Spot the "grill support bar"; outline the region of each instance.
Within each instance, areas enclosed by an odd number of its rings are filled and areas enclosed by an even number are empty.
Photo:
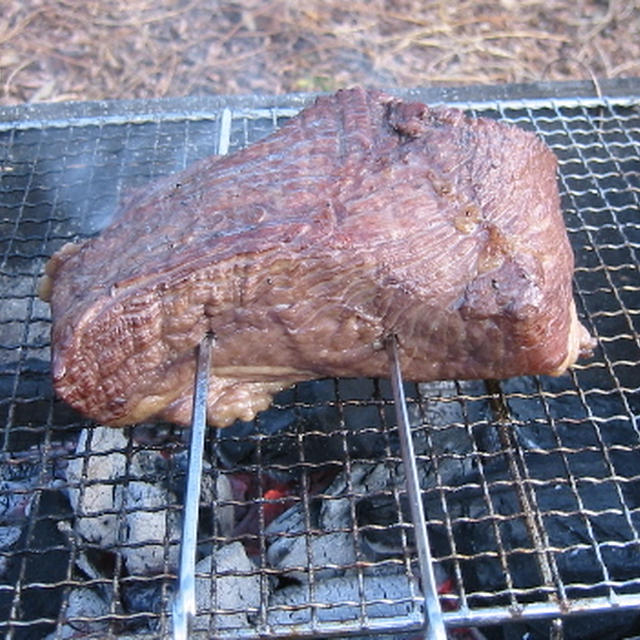
[[[548,551],[550,544],[545,532],[544,523],[540,521],[540,517],[536,502],[536,495],[528,484],[527,471],[525,459],[512,427],[509,408],[499,380],[485,380],[485,386],[490,397],[489,402],[494,414],[498,438],[501,444],[505,459],[511,474],[515,481],[514,485],[524,518],[524,522],[536,552],[536,559],[542,583],[549,589],[549,600],[554,601],[559,601],[561,608],[566,606],[566,599],[562,583],[554,556]]]
[[[424,509],[421,496],[419,479],[403,386],[403,380],[399,361],[397,340],[395,335],[388,340],[387,346],[391,367],[391,380],[403,463],[405,470],[410,509],[415,532],[422,588],[424,593],[427,624],[424,636],[426,640],[446,640],[446,632],[439,600],[427,530]]]

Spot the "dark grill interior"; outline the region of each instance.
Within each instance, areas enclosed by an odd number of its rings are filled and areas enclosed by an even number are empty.
[[[406,387],[430,536],[447,627],[486,627],[487,638],[497,637],[491,625],[515,620],[536,637],[546,637],[545,620],[565,616],[565,637],[617,638],[640,627],[633,610],[640,605],[640,275],[640,124],[639,99],[630,95],[593,98],[559,97],[478,100],[457,105],[473,113],[502,119],[539,133],[557,154],[566,222],[576,255],[575,292],[579,315],[599,343],[594,356],[560,378],[527,377],[500,382],[452,382]],[[274,130],[308,98],[283,97],[275,99],[153,103],[0,111],[0,459],[0,629],[6,638],[167,637],[172,626],[168,612],[175,576],[186,456],[183,431],[167,425],[113,431],[91,426],[53,397],[49,375],[49,310],[35,292],[47,258],[65,242],[93,234],[105,224],[123,195],[208,154],[247,145]],[[387,380],[325,380],[300,385],[284,393],[256,421],[213,432],[207,444],[199,552],[199,631],[206,637],[374,635],[385,631],[414,638],[423,624],[423,609],[390,387]],[[617,619],[597,615],[617,609]]]

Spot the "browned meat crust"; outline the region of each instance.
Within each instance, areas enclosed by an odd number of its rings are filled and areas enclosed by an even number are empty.
[[[195,347],[208,330],[216,334],[209,405],[209,422],[223,426],[240,417],[246,420],[268,405],[273,393],[300,380],[329,376],[387,376],[388,361],[379,345],[391,333],[399,337],[402,369],[407,379],[502,378],[526,374],[559,374],[592,344],[576,318],[571,289],[573,259],[559,205],[554,154],[532,134],[487,119],[472,119],[457,111],[398,101],[382,93],[353,89],[320,99],[265,140],[231,156],[207,158],[178,175],[161,180],[126,205],[116,221],[99,236],[55,255],[48,265],[46,286],[52,302],[53,378],[58,395],[85,414],[105,424],[122,425],[157,417],[183,422],[189,421]]]

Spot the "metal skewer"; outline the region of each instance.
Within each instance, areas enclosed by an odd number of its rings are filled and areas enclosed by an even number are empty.
[[[406,475],[407,489],[412,519],[414,526],[422,587],[425,601],[427,624],[424,636],[426,640],[446,640],[447,637],[440,605],[430,549],[415,457],[403,385],[403,380],[399,361],[397,339],[393,335],[386,343],[391,366],[391,380],[403,462]]]
[[[195,576],[196,552],[200,490],[203,465],[204,440],[206,429],[206,417],[209,376],[213,335],[207,334],[198,347],[196,376],[194,390],[193,408],[188,459],[188,468],[182,528],[178,589],[173,605],[173,640],[185,640],[189,638],[196,611]]]
[[[195,576],[195,564],[198,522],[198,516],[206,423],[207,400],[211,357],[211,348],[215,338],[212,334],[207,334],[199,345],[197,357],[197,366],[194,391],[192,419],[188,460],[188,469],[180,555],[178,590],[173,605],[173,640],[188,640],[196,611]],[[218,155],[225,155],[229,152],[231,133],[232,111],[225,107],[221,113],[218,143]]]

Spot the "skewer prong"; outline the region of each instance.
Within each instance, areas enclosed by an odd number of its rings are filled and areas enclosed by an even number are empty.
[[[391,367],[391,380],[403,462],[406,477],[407,489],[412,519],[414,526],[422,587],[424,593],[426,616],[425,640],[446,640],[447,637],[439,600],[429,543],[423,504],[420,489],[419,480],[404,391],[402,374],[399,359],[397,337],[391,336],[386,343]]]
[[[186,483],[185,503],[183,515],[178,587],[173,606],[173,640],[188,640],[196,613],[195,574],[198,517],[206,424],[208,386],[213,336],[208,333],[198,347],[196,375],[195,379],[192,420],[188,458],[188,469]]]

